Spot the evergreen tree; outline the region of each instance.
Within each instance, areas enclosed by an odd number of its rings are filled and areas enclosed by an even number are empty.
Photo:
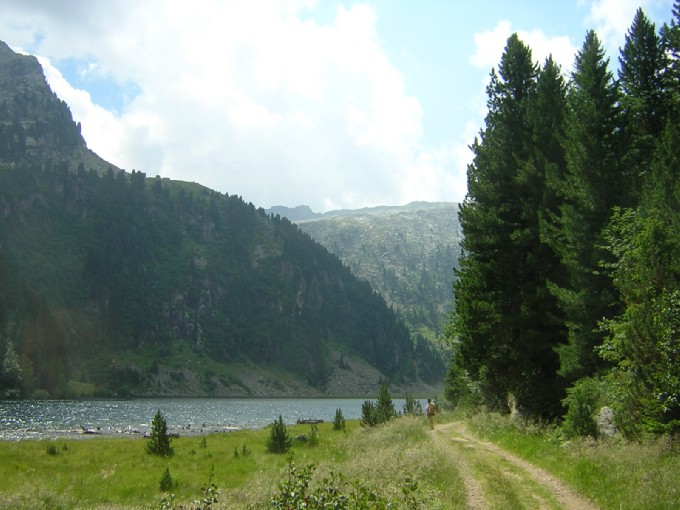
[[[453,330],[458,338],[460,352],[454,357],[473,381],[479,383],[483,399],[494,408],[507,409],[507,396],[511,393],[530,414],[553,416],[557,411],[561,394],[560,385],[555,374],[558,361],[553,349],[564,337],[554,297],[548,292],[547,280],[559,267],[559,261],[553,250],[541,240],[541,219],[547,207],[557,207],[546,193],[546,172],[561,173],[565,162],[560,149],[561,112],[564,102],[564,86],[557,66],[550,59],[541,72],[532,61],[531,52],[515,34],[509,38],[497,74],[492,70],[485,128],[473,145],[474,160],[468,169],[468,194],[460,209],[460,219],[465,235],[462,243],[463,254],[455,285],[456,307]]]
[[[0,387],[5,386],[6,388],[4,397],[11,396],[19,396],[22,383],[22,375],[18,357],[11,341],[8,341],[2,363],[0,375]]]
[[[336,430],[345,432],[346,428],[346,422],[343,414],[341,409],[337,407],[335,414],[333,425],[333,429]]]
[[[365,400],[362,405],[362,412],[361,425],[364,426],[373,427],[379,423],[377,414],[377,410],[376,406],[374,402],[369,400]]]
[[[281,415],[271,424],[270,435],[266,443],[267,451],[271,453],[286,453],[292,445],[292,439],[288,433],[286,426],[283,422]]]
[[[672,11],[674,17],[669,25],[665,23],[661,30],[661,41],[666,59],[666,69],[662,76],[664,85],[667,92],[667,97],[672,121],[677,122],[680,117],[680,0],[675,0]]]
[[[171,446],[171,439],[167,430],[167,423],[166,419],[160,410],[158,410],[152,421],[150,435],[150,439],[146,447],[147,452],[161,456],[167,457],[173,455],[173,449]]]
[[[603,344],[602,355],[616,364],[611,376],[615,383],[611,386],[618,390],[616,407],[625,433],[636,436],[643,428],[657,432],[680,432],[680,364],[676,361],[680,348],[680,250],[680,160],[677,149],[680,139],[680,129],[669,124],[661,141],[642,202],[638,208],[619,211],[608,231],[609,246],[616,259],[611,266],[615,285],[621,293],[624,309],[620,315],[606,324],[610,335]]]
[[[614,206],[620,205],[627,189],[621,174],[619,156],[621,151],[619,101],[619,91],[608,68],[608,63],[596,33],[590,30],[576,58],[575,67],[567,95],[567,114],[565,120],[565,136],[566,176],[559,185],[564,194],[557,223],[560,232],[549,240],[566,268],[565,283],[553,282],[552,289],[563,311],[568,331],[568,341],[559,348],[561,374],[571,381],[593,374],[604,366],[596,350],[602,342],[603,335],[598,324],[605,317],[611,317],[616,311],[617,294],[610,280],[600,269],[600,262],[606,257],[602,247],[602,232],[608,221]]]
[[[666,60],[660,37],[656,33],[655,25],[647,19],[642,10],[638,9],[631,27],[625,39],[625,44],[621,51],[619,77],[622,94],[621,103],[627,141],[627,149],[624,158],[625,178],[628,179],[629,190],[635,201],[638,199],[637,194],[641,188],[642,178],[649,169],[655,145],[660,136],[669,114],[669,103],[664,83]]]
[[[379,390],[376,408],[378,423],[383,423],[388,421],[395,417],[396,417],[396,411],[386,384],[382,384]]]

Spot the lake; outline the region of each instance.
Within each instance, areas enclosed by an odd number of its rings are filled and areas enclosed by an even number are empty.
[[[361,419],[361,408],[365,399],[265,398],[151,398],[146,399],[49,400],[0,401],[0,440],[43,439],[62,437],[97,437],[93,434],[84,434],[83,429],[107,435],[143,434],[149,430],[151,421],[158,409],[166,416],[169,431],[184,435],[226,431],[236,429],[260,428],[271,424],[280,414],[285,424],[293,424],[299,419],[320,419],[333,422],[337,408],[341,409],[344,419]],[[396,412],[403,411],[404,399],[393,399]]]

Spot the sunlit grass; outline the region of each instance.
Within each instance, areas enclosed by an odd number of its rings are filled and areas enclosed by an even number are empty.
[[[154,508],[161,497],[159,482],[167,467],[174,482],[173,491],[177,502],[189,504],[201,496],[203,487],[211,480],[220,490],[218,508],[267,508],[270,497],[276,493],[286,471],[289,456],[269,454],[265,450],[269,429],[239,431],[226,434],[177,438],[172,441],[174,455],[166,459],[144,452],[146,441],[141,438],[99,438],[75,440],[0,442],[0,508],[32,509],[37,508]],[[357,421],[347,421],[347,432],[333,431],[331,422],[318,425],[319,443],[315,448],[296,440],[291,451],[292,458],[297,465],[315,464],[316,468],[313,481],[319,483],[332,472],[341,473],[349,482],[358,481],[385,496],[398,500],[405,479],[418,480],[418,497],[428,500],[427,508],[464,508],[462,486],[455,470],[442,452],[438,452],[429,439],[425,419],[403,418],[373,429],[362,429]],[[310,433],[310,425],[288,426],[288,433],[294,438]],[[49,445],[56,446],[57,455],[50,455],[47,451]]]
[[[677,442],[674,446],[668,438],[647,439],[641,442],[631,442],[618,439],[603,441],[584,440],[566,442],[555,427],[516,427],[506,417],[490,414],[480,414],[468,419],[468,427],[476,434],[492,441],[550,472],[604,509],[660,510],[680,508],[680,457]]]

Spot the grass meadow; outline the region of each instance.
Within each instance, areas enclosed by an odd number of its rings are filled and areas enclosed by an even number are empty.
[[[506,417],[493,414],[477,414],[465,419],[469,430],[479,437],[491,441],[555,475],[603,509],[620,510],[667,510],[680,509],[680,438],[660,437],[643,439],[637,442],[626,441],[616,437],[604,440],[583,439],[579,441],[564,441],[556,427],[516,426]]]
[[[271,498],[280,492],[280,485],[288,477],[289,458],[298,466],[315,465],[310,487],[325,487],[334,473],[343,476],[349,490],[358,484],[393,502],[391,508],[466,509],[464,478],[459,461],[433,437],[424,418],[404,417],[374,428],[362,428],[357,421],[348,421],[346,432],[334,431],[330,422],[318,426],[318,446],[295,440],[289,454],[278,455],[265,452],[269,428],[203,436],[173,438],[174,455],[166,459],[145,453],[146,440],[139,438],[100,437],[68,440],[0,442],[0,509],[163,509],[160,481],[167,468],[171,476],[175,507],[196,508],[210,482],[218,488],[217,501],[208,508],[221,509],[272,509]],[[454,414],[437,415],[437,423],[464,419],[469,430],[485,440],[490,440],[554,474],[604,509],[680,509],[680,457],[677,446],[667,438],[631,443],[621,441],[564,443],[554,428],[514,427],[507,418],[494,415],[463,416]],[[487,497],[492,508],[507,508],[508,500],[501,485],[488,492]],[[287,426],[291,438],[310,433],[310,425]],[[417,482],[413,500],[405,501],[402,490],[408,480]]]
[[[160,508],[161,491],[159,484],[165,470],[169,469],[173,484],[171,491],[175,496],[175,504],[191,508],[204,495],[204,487],[211,481],[219,490],[218,501],[211,508],[247,509],[270,508],[269,499],[278,492],[280,483],[287,477],[289,457],[298,466],[315,465],[312,483],[320,483],[332,473],[341,474],[351,485],[355,481],[398,503],[406,478],[418,480],[417,496],[434,502],[426,508],[464,508],[463,488],[456,471],[428,437],[425,418],[402,418],[382,427],[364,429],[355,421],[348,421],[346,432],[334,431],[331,423],[320,424],[318,428],[319,441],[317,447],[295,440],[288,455],[278,455],[265,452],[269,428],[193,437],[181,437],[172,440],[174,454],[168,459],[145,453],[146,440],[139,438],[97,438],[69,440],[0,442],[0,509],[84,509]],[[286,427],[292,438],[311,433],[309,424]]]

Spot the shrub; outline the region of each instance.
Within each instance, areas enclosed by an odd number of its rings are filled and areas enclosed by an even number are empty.
[[[167,457],[173,455],[173,450],[170,444],[171,442],[167,429],[167,422],[160,410],[158,410],[152,421],[149,443],[147,443],[146,450],[149,453]]]
[[[56,445],[51,443],[51,444],[48,445],[46,449],[47,454],[51,456],[55,456],[58,454],[58,450],[56,446]]]
[[[279,485],[279,493],[270,499],[271,508],[282,510],[297,509],[321,510],[326,509],[347,509],[368,510],[394,508],[400,508],[398,500],[385,497],[358,480],[350,484],[342,474],[331,472],[330,477],[325,477],[318,486],[312,487],[312,475],[315,468],[314,464],[309,464],[298,470],[293,462],[289,460],[287,479]],[[420,508],[420,502],[417,496],[418,485],[416,481],[411,479],[406,479],[402,488],[402,501],[406,504],[407,508],[414,509]]]
[[[366,400],[362,405],[362,414],[361,425],[366,426],[373,427],[378,423],[377,410],[375,405],[372,401]]]
[[[403,406],[403,414],[405,415],[422,416],[423,412],[420,400],[415,399],[410,393],[406,393],[405,398],[405,402]]]
[[[319,444],[318,429],[317,425],[315,424],[311,424],[311,430],[308,438],[308,442],[309,446],[315,447]]]
[[[270,435],[267,441],[267,451],[271,453],[284,453],[288,451],[292,444],[292,439],[289,435],[280,414],[277,420],[274,421],[271,427]]]
[[[335,416],[333,424],[333,429],[335,430],[344,431],[346,430],[346,426],[345,419],[343,415],[342,411],[340,408],[336,409]]]
[[[567,390],[567,397],[563,400],[563,404],[567,407],[567,410],[562,427],[563,433],[568,437],[589,436],[596,438],[598,434],[597,424],[595,418],[598,408],[598,404],[600,400],[600,384],[596,379],[590,378],[583,378],[575,383],[572,387]]]
[[[161,491],[166,492],[170,491],[173,485],[173,481],[170,473],[169,468],[166,468],[159,482],[159,487]]]
[[[384,423],[397,416],[390,394],[386,385],[382,384],[379,391],[377,402],[377,415],[378,423]]]

